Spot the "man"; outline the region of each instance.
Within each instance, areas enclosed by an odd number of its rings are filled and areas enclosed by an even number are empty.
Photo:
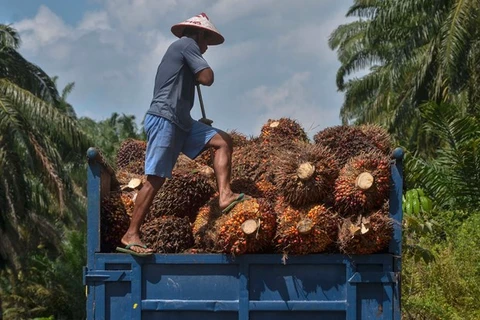
[[[140,190],[136,198],[134,210],[129,228],[121,240],[124,248],[117,247],[118,251],[144,256],[152,254],[153,250],[145,246],[139,235],[139,230],[156,194],[167,178],[171,178],[171,174],[180,152],[193,159],[203,151],[211,147],[215,148],[214,168],[219,194],[219,205],[222,211],[226,212],[243,199],[245,195],[233,193],[230,187],[232,146],[232,140],[228,134],[210,126],[212,120],[204,119],[196,121],[191,118],[190,111],[194,104],[195,84],[210,86],[214,83],[214,73],[202,55],[207,49],[209,45],[218,45],[224,42],[224,38],[210,21],[206,14],[203,13],[171,27],[171,32],[179,38],[167,50],[158,68],[155,80],[154,95],[151,104],[144,121],[144,126],[147,136],[147,146],[145,166],[146,182]]]

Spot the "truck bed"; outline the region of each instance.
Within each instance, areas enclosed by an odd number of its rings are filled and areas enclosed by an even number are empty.
[[[221,254],[158,254],[145,258],[118,253],[100,253],[100,198],[111,189],[113,171],[105,165],[96,149],[92,148],[87,153],[89,161],[88,174],[88,218],[87,265],[84,269],[84,282],[87,292],[87,319],[239,319],[243,320],[276,319],[336,319],[400,319],[401,224],[402,218],[401,204],[402,194],[402,165],[403,151],[397,148],[392,155],[392,185],[390,199],[390,214],[395,219],[394,234],[388,253],[351,256],[339,254],[315,254],[285,257],[280,254],[251,254],[236,256]]]

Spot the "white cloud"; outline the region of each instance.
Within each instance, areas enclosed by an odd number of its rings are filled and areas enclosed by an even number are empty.
[[[103,0],[106,10],[119,27],[125,30],[132,28],[144,27],[148,28],[158,24],[158,19],[162,19],[167,13],[175,7],[178,1],[174,0],[160,0],[162,1],[154,0]]]
[[[68,37],[72,34],[72,29],[64,23],[64,21],[56,15],[48,8],[48,7],[41,5],[37,14],[33,19],[21,21],[15,24],[15,28],[21,33],[22,43],[22,49],[28,51],[38,52],[38,49],[42,47],[48,46],[62,38]]]
[[[255,124],[255,129],[258,133],[263,124],[269,119],[278,119],[282,117],[290,118],[298,121],[303,125],[305,130],[312,136],[316,131],[324,127],[329,123],[333,123],[337,115],[337,111],[333,112],[330,108],[321,101],[312,100],[313,95],[311,87],[309,84],[312,80],[312,74],[308,71],[294,74],[287,80],[275,87],[261,86],[253,89],[245,94],[245,106],[255,110],[259,115]]]
[[[175,38],[170,32],[171,25],[205,11],[226,38],[225,44],[210,48],[204,56],[215,71],[215,85],[203,91],[208,115],[222,129],[236,129],[247,134],[257,134],[260,126],[270,118],[290,117],[300,120],[305,127],[330,125],[338,122],[338,113],[342,98],[335,90],[335,53],[329,49],[326,41],[329,34],[337,25],[344,22],[342,16],[348,6],[346,0],[336,2],[332,0],[319,1],[309,0],[294,1],[206,0],[95,0],[103,7],[85,14],[77,24],[69,24],[45,6],[41,6],[35,17],[14,23],[15,27],[20,31],[23,42],[21,52],[29,60],[39,65],[50,75],[59,75],[59,86],[75,80],[76,86],[69,99],[79,115],[103,119],[115,112],[133,114],[141,121],[150,103],[156,69],[166,49]],[[193,112],[196,118],[199,114],[197,105]]]
[[[277,1],[273,0],[251,1],[241,0],[230,0],[226,1],[217,1],[209,10],[208,16],[213,17],[212,22],[213,20],[214,25],[217,21],[220,23],[228,23],[234,20],[250,15],[254,15],[259,12],[263,13],[267,10],[271,10],[273,8],[278,4],[278,0]]]
[[[101,30],[111,30],[110,20],[108,14],[104,11],[98,11],[96,12],[87,12],[79,24],[77,30],[85,32]]]

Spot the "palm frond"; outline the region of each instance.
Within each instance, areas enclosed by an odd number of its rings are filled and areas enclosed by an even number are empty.
[[[0,51],[0,78],[5,78],[42,99],[49,103],[58,104],[59,100],[59,95],[54,83],[50,77],[38,66],[28,61],[14,49],[9,47],[7,47]]]
[[[50,136],[59,138],[68,143],[69,146],[78,150],[86,150],[90,144],[86,136],[80,128],[75,120],[64,114],[51,105],[46,103],[29,92],[10,82],[4,79],[0,79],[0,96],[2,95],[7,99],[27,117],[32,121],[33,125],[45,134]],[[50,125],[55,122],[55,126]]]
[[[20,47],[21,41],[20,37],[17,31],[12,26],[3,24],[0,24],[0,50],[4,47],[8,47],[10,48],[17,49]]]
[[[355,16],[362,18],[372,19],[376,14],[383,1],[379,0],[355,0],[353,5],[351,6],[347,12],[346,17]]]
[[[479,7],[478,1],[472,0],[458,0],[453,2],[452,7],[441,29],[441,37],[442,39],[440,53],[441,58],[440,63],[441,67],[436,81],[435,94],[445,100],[450,90],[455,90],[462,86],[466,81],[466,74],[462,74],[462,70],[466,69],[466,64],[471,46],[473,37],[477,34]],[[463,65],[463,69],[458,67]]]

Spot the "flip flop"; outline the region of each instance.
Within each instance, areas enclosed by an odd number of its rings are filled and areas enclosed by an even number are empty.
[[[245,195],[244,193],[240,193],[236,199],[230,203],[227,207],[222,210],[222,213],[227,213],[232,209],[239,203],[245,200]]]
[[[148,246],[135,243],[131,243],[125,246],[125,248],[119,247],[116,248],[116,250],[120,252],[127,253],[138,256],[143,257],[149,256],[153,254],[153,252],[142,252],[144,253],[134,251],[134,250],[129,249],[133,246],[136,246],[141,247],[145,249],[147,249],[147,247]]]

